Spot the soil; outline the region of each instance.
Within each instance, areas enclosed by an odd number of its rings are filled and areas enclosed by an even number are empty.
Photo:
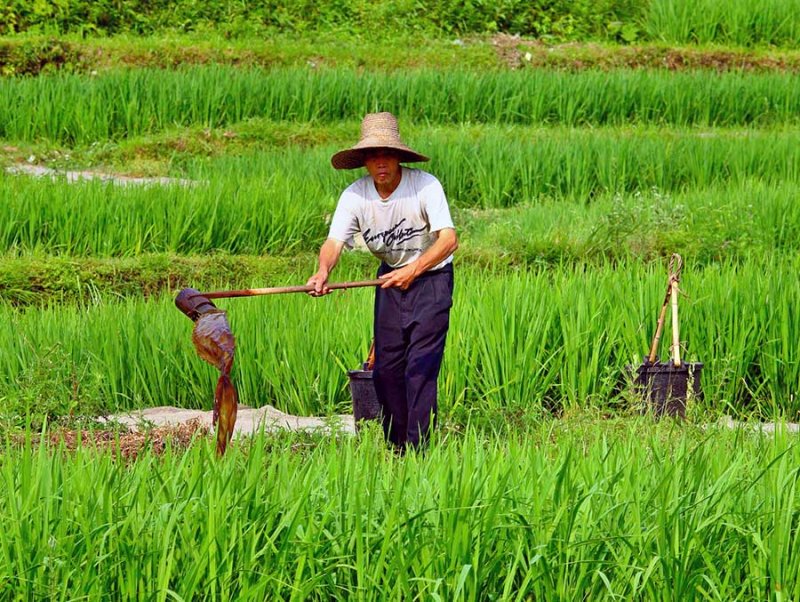
[[[45,442],[52,448],[62,447],[68,451],[89,447],[101,452],[116,453],[125,461],[135,461],[145,450],[159,456],[167,450],[178,451],[187,449],[196,438],[205,438],[213,436],[212,411],[192,410],[165,406],[98,418],[100,425],[115,425],[113,429],[75,429],[61,428],[50,431],[45,437]],[[263,431],[269,433],[283,430],[310,433],[337,434],[355,434],[356,430],[352,415],[339,415],[331,417],[302,417],[284,413],[271,406],[254,409],[246,406],[239,406],[233,437],[251,435]],[[26,441],[25,435],[16,435],[12,438],[17,445],[24,445]],[[33,444],[38,445],[41,439],[34,437]]]
[[[633,69],[665,69],[670,71],[705,70],[720,72],[730,71],[775,72],[800,72],[800,53],[770,54],[736,50],[709,49],[685,47],[637,46],[606,46],[589,43],[569,43],[557,45],[548,45],[536,40],[526,40],[516,36],[500,34],[492,37],[492,45],[498,57],[505,66],[512,69],[531,67],[558,68],[573,71],[594,68],[608,70],[624,68]]]
[[[125,460],[135,460],[147,448],[157,455],[163,454],[166,449],[181,450],[188,448],[196,437],[204,437],[209,435],[211,429],[196,417],[184,422],[166,425],[147,430],[133,430],[121,433],[113,430],[85,430],[57,429],[50,432],[44,439],[52,447],[62,446],[69,451],[73,451],[80,447],[92,447],[99,451],[118,452],[120,457]],[[15,437],[16,443],[23,444],[25,440],[23,434]],[[33,444],[38,444],[41,440],[35,440]]]

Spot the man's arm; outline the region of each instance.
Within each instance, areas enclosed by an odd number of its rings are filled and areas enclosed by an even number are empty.
[[[335,239],[329,238],[322,245],[319,255],[319,264],[318,271],[307,281],[307,285],[313,286],[314,290],[309,292],[309,295],[316,297],[328,294],[332,291],[327,286],[328,277],[338,261],[345,243]]]
[[[437,232],[437,241],[416,260],[403,267],[393,271],[381,277],[385,281],[381,288],[398,287],[405,291],[419,275],[436,266],[458,249],[458,242],[455,228],[444,228]]]

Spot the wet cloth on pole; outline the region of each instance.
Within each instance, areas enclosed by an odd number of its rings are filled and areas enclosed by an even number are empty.
[[[429,271],[419,276],[406,291],[396,288],[376,289],[374,322],[375,362],[373,377],[378,399],[383,409],[383,425],[387,440],[398,446],[418,446],[423,443],[434,426],[437,409],[437,381],[445,346],[453,291],[453,267],[449,264],[438,270]],[[382,262],[377,275],[381,276],[394,269]]]

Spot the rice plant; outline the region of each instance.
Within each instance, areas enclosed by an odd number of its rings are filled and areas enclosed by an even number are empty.
[[[555,269],[490,274],[478,269],[460,269],[447,352],[440,382],[441,408],[454,421],[480,420],[596,406],[606,408],[626,401],[616,399],[626,364],[638,365],[649,347],[666,277],[665,267],[632,261],[603,266],[576,265]],[[111,411],[150,406],[210,407],[215,376],[194,353],[190,340],[191,324],[167,297],[158,302],[135,300],[108,302],[100,298],[88,307],[62,306],[26,311],[2,308],[0,319],[11,327],[0,332],[0,390],[7,418],[20,423],[28,413],[59,415],[82,409]],[[706,363],[701,378],[706,397],[692,407],[698,412],[797,416],[800,367],[792,347],[800,327],[797,305],[796,256],[687,267],[681,287],[688,295],[680,314],[684,359]],[[218,304],[226,309],[238,343],[234,377],[243,403],[253,406],[268,404],[299,414],[331,414],[349,410],[346,370],[357,368],[366,357],[371,335],[371,292],[361,289],[316,300],[303,295],[232,300]],[[342,279],[370,277],[370,273],[340,273]],[[296,275],[299,283],[314,269],[310,263],[307,273]]]
[[[725,44],[741,46],[782,46],[792,48],[800,47],[800,3],[796,0],[740,0],[732,1],[708,0],[652,0],[649,4],[644,21],[644,28],[652,39],[674,43]]]
[[[459,600],[591,599],[711,599],[746,600],[800,596],[798,566],[797,466],[800,454],[791,434],[765,435],[711,428],[707,431],[632,421],[571,427],[546,422],[531,430],[485,441],[471,428],[465,435],[436,442],[427,454],[398,458],[386,452],[381,437],[370,431],[357,440],[312,441],[263,435],[235,445],[221,462],[203,441],[184,452],[168,449],[162,457],[146,453],[129,465],[115,455],[85,446],[73,451],[31,443],[37,433],[27,433],[28,443],[6,443],[0,468],[0,593],[9,598],[71,600],[80,597],[246,600],[377,600],[434,599]]]
[[[454,209],[518,207],[509,213],[457,213],[457,220],[466,233],[478,232],[477,245],[511,252],[521,260],[540,256],[561,257],[655,255],[680,245],[690,255],[706,259],[734,256],[751,251],[796,250],[800,220],[796,199],[800,174],[795,133],[714,139],[610,136],[560,133],[513,145],[492,134],[476,153],[469,140],[449,143],[451,131],[426,149],[437,158],[427,168],[440,177]],[[361,173],[342,173],[329,168],[330,148],[276,150],[259,156],[217,159],[213,165],[190,169],[199,184],[194,187],[162,186],[134,189],[96,182],[71,184],[0,175],[0,252],[52,254],[79,256],[126,256],[164,252],[197,254],[215,251],[255,254],[315,251],[327,233],[327,222],[341,190]]]
[[[750,124],[797,123],[800,106],[794,74],[699,73],[666,73],[654,71],[579,72],[537,71],[508,72],[420,71],[392,75],[351,70],[327,70],[281,69],[272,71],[214,66],[165,71],[147,69],[116,72],[101,76],[63,75],[0,80],[0,138],[30,141],[45,139],[70,144],[122,138],[165,130],[176,125],[201,124],[209,128],[234,123],[254,116],[278,120],[333,122],[345,119],[359,119],[367,112],[388,109],[407,121],[438,123],[493,123],[590,125],[637,123],[728,126]]]
[[[263,174],[262,178],[232,178],[212,183],[199,181],[198,186],[189,188],[173,186],[132,189],[96,182],[68,185],[63,182],[35,181],[5,176],[0,178],[0,195],[3,205],[2,239],[6,250],[57,253],[68,255],[134,255],[147,252],[171,251],[181,253],[223,250],[238,253],[264,254],[278,251],[287,252],[305,244],[307,240],[322,240],[326,232],[324,210],[334,204],[334,192],[322,190],[316,181],[298,179],[299,187],[288,186],[282,174]]]

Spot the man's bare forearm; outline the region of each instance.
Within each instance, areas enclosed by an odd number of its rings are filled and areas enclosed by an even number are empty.
[[[458,246],[458,242],[455,230],[450,228],[446,228],[438,232],[438,237],[434,244],[419,257],[414,263],[416,273],[420,274],[425,272],[439,264],[457,250]]]

